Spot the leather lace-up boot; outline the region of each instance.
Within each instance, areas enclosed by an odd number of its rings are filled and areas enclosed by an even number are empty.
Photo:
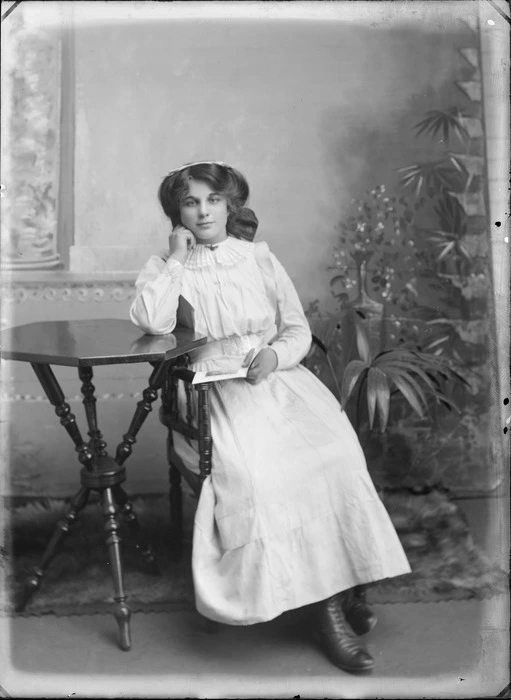
[[[377,623],[377,617],[366,602],[364,586],[357,586],[342,593],[342,606],[347,621],[353,630],[358,635],[362,635],[366,634],[374,628]]]
[[[315,638],[332,663],[342,670],[350,672],[358,672],[369,671],[374,666],[374,661],[350,627],[343,612],[342,599],[341,593],[324,601],[318,605],[318,616],[316,624]]]

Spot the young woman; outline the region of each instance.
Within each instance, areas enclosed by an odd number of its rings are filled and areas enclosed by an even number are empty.
[[[159,200],[173,227],[165,257],[151,256],[136,281],[136,296],[130,311],[131,320],[147,334],[167,334],[175,328],[181,307],[193,308],[193,328],[211,341],[193,354],[191,370],[226,370],[235,358],[245,358],[249,368],[247,378],[213,382],[211,401],[213,472],[204,482],[195,517],[192,563],[197,611],[210,619],[233,625],[247,625],[270,620],[285,611],[316,603],[315,637],[334,664],[348,672],[369,670],[374,662],[358,636],[373,628],[376,618],[360,593],[362,584],[410,572],[410,567],[388,515],[372,483],[356,433],[334,396],[301,362],[311,347],[311,332],[296,291],[284,268],[264,242],[255,243],[236,237],[240,213],[248,198],[250,188],[241,173],[224,163],[207,161],[182,166],[165,177],[159,189]]]

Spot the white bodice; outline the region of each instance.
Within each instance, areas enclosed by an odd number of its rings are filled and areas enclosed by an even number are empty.
[[[212,340],[252,334],[265,335],[278,325],[278,335],[270,344],[277,354],[280,370],[297,365],[308,351],[311,343],[310,329],[297,293],[286,271],[264,243],[253,243],[230,237],[215,246],[198,245],[190,251],[184,265],[175,260],[152,255],[136,280],[136,296],[130,310],[130,319],[146,333],[158,335],[172,332],[177,322],[178,309],[181,296],[193,309],[193,326],[196,331]]]

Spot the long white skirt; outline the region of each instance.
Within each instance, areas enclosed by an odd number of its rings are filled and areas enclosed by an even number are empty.
[[[207,618],[232,625],[247,625],[271,620],[285,611],[316,602],[356,585],[411,572],[409,564],[393,526],[368,473],[364,455],[353,427],[331,392],[306,368],[300,365],[292,369],[275,372],[260,384],[252,385],[242,379],[214,383],[211,395],[211,411],[213,446],[213,471],[204,483],[195,515],[192,564],[197,610]],[[189,468],[198,472],[198,460],[182,437],[176,435],[176,449]],[[201,362],[192,369],[207,369],[207,363]]]

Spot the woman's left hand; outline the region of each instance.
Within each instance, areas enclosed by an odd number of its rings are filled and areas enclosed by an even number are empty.
[[[263,348],[256,356],[250,365],[246,379],[246,381],[252,384],[258,384],[269,376],[277,367],[278,361],[276,352],[270,348]]]

